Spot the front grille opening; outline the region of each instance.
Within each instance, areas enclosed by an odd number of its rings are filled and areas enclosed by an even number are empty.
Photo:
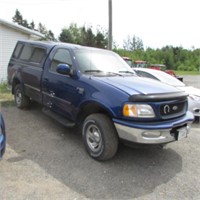
[[[176,117],[184,115],[187,109],[187,101],[178,101],[176,102],[166,103],[161,105],[160,108],[160,114],[162,119],[167,119]]]

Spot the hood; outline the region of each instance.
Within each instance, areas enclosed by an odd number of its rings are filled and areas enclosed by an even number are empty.
[[[126,76],[118,77],[120,76],[116,76],[114,77],[92,77],[92,79],[99,79],[99,81],[103,81],[103,82],[127,93],[130,95],[137,94],[154,94],[171,93],[175,93],[179,91],[181,91],[180,90],[174,87],[160,82],[152,79],[134,76]]]

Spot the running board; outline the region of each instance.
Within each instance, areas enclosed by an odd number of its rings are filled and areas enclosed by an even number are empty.
[[[56,113],[52,111],[47,108],[44,108],[43,107],[42,112],[55,120],[63,125],[67,127],[74,127],[75,125],[75,123],[67,119]]]

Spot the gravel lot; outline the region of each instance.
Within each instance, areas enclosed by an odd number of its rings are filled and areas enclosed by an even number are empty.
[[[121,145],[117,156],[112,160],[105,162],[98,162],[90,158],[85,151],[80,135],[73,129],[67,129],[45,115],[41,111],[41,107],[34,104],[30,110],[20,110],[12,106],[0,108],[5,118],[7,133],[7,146],[6,153],[2,161],[0,161],[0,199],[6,200],[39,199],[120,199],[156,200],[165,199],[174,199],[178,200],[191,199],[195,200],[200,199],[200,149],[199,145],[200,141],[200,121],[198,120],[193,124],[191,132],[187,138],[180,141],[169,144],[163,149],[153,148],[131,148]],[[184,82],[196,84],[199,86],[200,77],[198,75],[196,80],[184,76]]]
[[[200,75],[186,75],[182,76],[183,78],[183,82],[188,85],[194,86],[195,87],[200,88]]]

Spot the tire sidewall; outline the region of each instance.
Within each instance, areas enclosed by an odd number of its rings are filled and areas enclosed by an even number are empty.
[[[105,149],[105,142],[104,133],[101,126],[98,122],[97,120],[93,119],[86,119],[83,125],[82,134],[84,143],[86,147],[87,152],[88,152],[91,157],[96,158],[100,157],[103,153]],[[91,125],[92,125],[92,124],[98,127],[102,139],[102,143],[101,147],[99,151],[95,152],[90,148],[87,142],[86,133],[87,128]]]
[[[22,106],[22,101],[23,95],[22,90],[20,85],[17,85],[15,88],[15,94],[14,95],[15,99],[15,103],[18,108],[21,108]],[[21,94],[21,99],[19,104],[17,100],[17,95],[20,94]]]
[[[15,86],[14,93],[15,103],[18,108],[22,109],[24,108],[28,108],[30,104],[30,99],[26,96],[25,95],[24,90],[23,92],[23,88],[21,84],[19,84]],[[17,100],[18,93],[19,94],[21,94],[21,98],[19,103]]]

